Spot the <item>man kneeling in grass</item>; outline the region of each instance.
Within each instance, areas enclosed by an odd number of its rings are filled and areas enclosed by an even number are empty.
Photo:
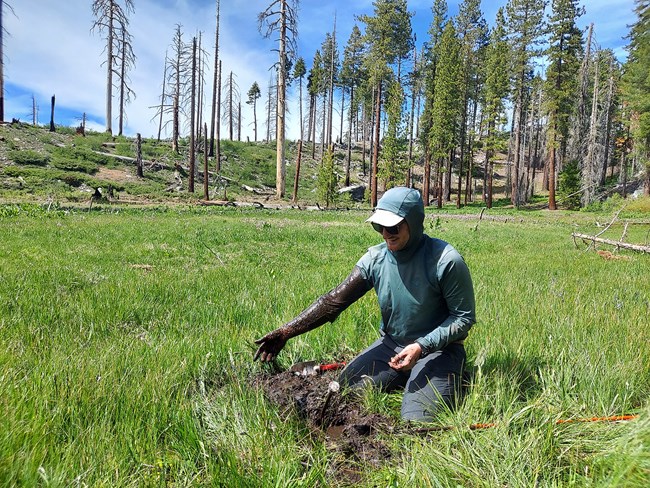
[[[292,320],[256,341],[259,346],[253,360],[273,361],[289,339],[332,321],[345,309],[372,288],[376,291],[381,311],[380,338],[351,361],[342,372],[340,382],[351,387],[359,387],[369,383],[389,392],[404,388],[401,413],[404,420],[427,421],[433,419],[441,401],[450,406],[457,392],[466,358],[464,342],[475,320],[475,300],[470,272],[462,257],[450,244],[424,234],[424,205],[419,192],[413,189],[399,187],[388,190],[380,200],[374,212],[367,220],[385,241],[370,248],[357,263],[348,277],[335,288],[323,295]]]

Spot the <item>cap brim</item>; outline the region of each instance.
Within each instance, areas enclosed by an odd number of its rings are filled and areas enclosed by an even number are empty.
[[[396,225],[405,219],[404,218],[389,211],[381,209],[378,209],[365,221],[368,222],[376,223],[385,227],[391,227]]]

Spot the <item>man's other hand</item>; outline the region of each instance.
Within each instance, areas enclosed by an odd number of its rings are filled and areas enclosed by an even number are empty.
[[[401,352],[391,358],[389,362],[389,366],[398,371],[408,371],[412,369],[422,354],[422,347],[417,343],[412,343],[404,348]]]

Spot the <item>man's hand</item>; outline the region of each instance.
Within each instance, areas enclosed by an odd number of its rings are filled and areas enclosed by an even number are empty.
[[[280,329],[276,329],[254,342],[260,345],[253,358],[254,361],[258,359],[263,362],[269,362],[275,359],[286,343],[285,333]]]
[[[389,366],[398,371],[409,371],[414,367],[417,361],[421,357],[422,351],[421,346],[417,343],[412,343],[404,348],[400,353],[391,358],[389,362]]]

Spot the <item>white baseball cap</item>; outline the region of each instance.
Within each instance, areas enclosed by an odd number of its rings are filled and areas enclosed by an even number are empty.
[[[372,215],[365,221],[368,222],[375,223],[385,227],[391,227],[396,225],[403,221],[405,217],[402,217],[394,213],[387,210],[381,209],[376,209]]]

